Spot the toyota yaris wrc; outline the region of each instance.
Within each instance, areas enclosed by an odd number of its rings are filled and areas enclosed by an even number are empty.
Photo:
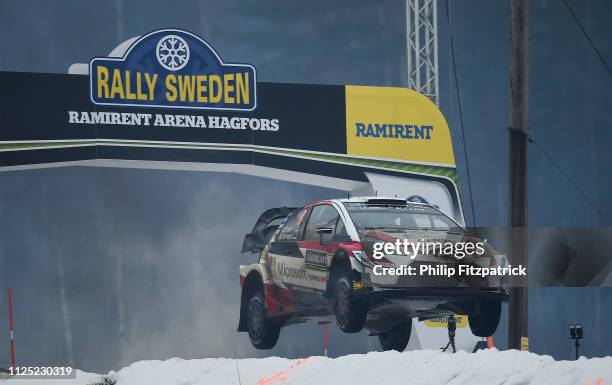
[[[334,315],[340,329],[350,334],[365,329],[378,336],[384,350],[404,350],[410,337],[413,317],[421,320],[454,314],[467,314],[472,334],[483,337],[493,335],[500,318],[501,302],[508,299],[504,281],[501,277],[422,274],[412,275],[377,274],[383,266],[388,268],[412,266],[438,269],[456,266],[489,267],[507,264],[506,258],[497,254],[488,244],[480,242],[485,253],[458,258],[438,253],[373,255],[377,244],[408,240],[415,241],[476,242],[480,241],[434,206],[393,198],[368,197],[319,201],[300,208],[274,208],[264,212],[244,240],[242,251],[259,254],[258,263],[240,266],[241,300],[238,331],[248,333],[253,346],[259,349],[270,349],[276,344],[282,327],[317,317]]]

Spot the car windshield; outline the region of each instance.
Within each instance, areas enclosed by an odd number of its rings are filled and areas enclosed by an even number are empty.
[[[379,229],[388,230],[399,229],[397,230],[412,229],[447,230],[454,228],[459,228],[459,225],[447,216],[435,208],[426,206],[409,204],[404,205],[386,205],[355,202],[345,202],[344,204],[348,211],[355,225],[358,230],[368,230]]]

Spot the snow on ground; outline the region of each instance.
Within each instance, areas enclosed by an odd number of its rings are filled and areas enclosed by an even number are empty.
[[[313,385],[400,385],[440,385],[444,384],[461,385],[601,385],[612,384],[612,357],[587,359],[583,357],[577,361],[555,361],[551,356],[540,356],[529,352],[488,350],[471,354],[461,351],[455,354],[424,350],[402,352],[375,352],[358,355],[348,355],[334,359],[323,357],[311,357],[299,360],[294,360],[274,357],[261,359],[208,359],[186,360],[175,358],[162,361],[141,361],[115,372],[103,375],[78,372],[76,380],[40,380],[14,379],[3,381],[1,385],[41,385],[54,384],[85,385],[101,383],[104,377],[116,380],[116,385]]]

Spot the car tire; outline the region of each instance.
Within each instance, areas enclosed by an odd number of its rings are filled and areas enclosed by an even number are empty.
[[[379,341],[383,350],[384,351],[388,351],[393,350],[401,352],[407,347],[411,334],[412,324],[412,319],[401,322],[388,331],[378,335]]]
[[[275,345],[278,339],[280,331],[280,325],[266,315],[265,304],[263,294],[259,289],[251,294],[247,303],[247,330],[252,344],[255,348],[264,350],[273,348]]]
[[[338,325],[343,332],[348,333],[356,333],[362,330],[365,324],[367,316],[367,304],[361,300],[353,298],[352,292],[351,281],[345,276],[338,279],[334,286],[334,312]]]
[[[476,309],[468,315],[468,320],[471,331],[475,336],[482,337],[488,337],[493,335],[497,328],[500,320],[501,310],[501,302],[492,300],[480,300],[477,304]]]

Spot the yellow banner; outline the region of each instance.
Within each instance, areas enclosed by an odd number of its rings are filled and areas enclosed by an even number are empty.
[[[423,321],[424,325],[428,327],[441,328],[447,328],[448,317],[437,317]],[[463,328],[467,327],[468,323],[468,315],[454,315],[457,323],[457,328]]]
[[[523,351],[529,351],[529,344],[528,337],[521,337],[520,344],[520,350]]]
[[[426,97],[412,90],[401,88],[346,86],[346,115],[347,155],[409,161],[420,163],[455,167],[455,162],[449,128],[440,110]]]

